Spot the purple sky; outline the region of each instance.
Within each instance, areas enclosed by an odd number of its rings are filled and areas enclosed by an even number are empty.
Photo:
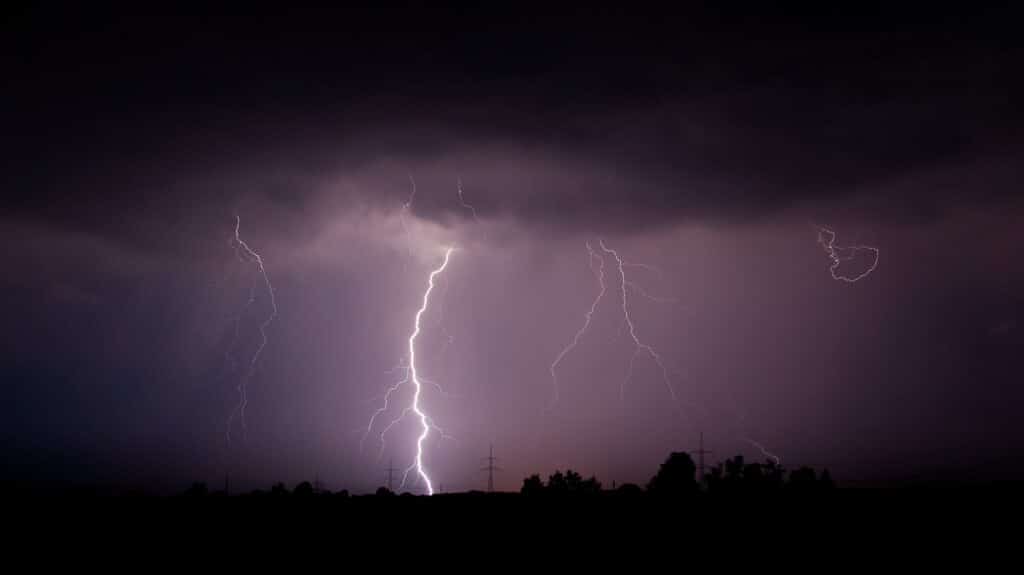
[[[904,22],[781,20],[770,30],[720,14],[702,14],[718,27],[681,41],[649,16],[587,15],[604,34],[525,16],[460,14],[454,24],[430,12],[430,34],[404,22],[392,30],[368,13],[341,26],[382,31],[337,37],[302,18],[309,33],[260,34],[289,26],[268,19],[240,27],[238,44],[196,23],[195,13],[175,16],[197,27],[195,45],[177,45],[174,25],[92,14],[98,37],[73,15],[30,12],[12,20],[15,116],[3,186],[14,193],[0,220],[5,256],[4,403],[0,429],[11,479],[114,483],[174,491],[196,479],[218,484],[227,472],[239,490],[320,477],[330,488],[369,491],[380,485],[389,460],[402,469],[411,463],[417,427],[412,417],[390,430],[381,458],[375,432],[359,450],[360,436],[404,353],[429,274],[450,244],[457,247],[424,317],[417,368],[449,392],[424,387],[423,406],[454,440],[427,439],[424,460],[435,482],[447,489],[482,488],[481,460],[492,443],[502,469],[496,485],[516,490],[525,474],[571,468],[606,482],[646,482],[670,450],[695,450],[701,431],[715,460],[736,454],[761,458],[751,439],[781,457],[784,466],[828,467],[840,481],[1020,477],[1024,432],[1017,416],[1024,274],[1016,262],[1021,222],[1019,82],[1008,69],[1021,47],[1008,43],[995,18],[959,30],[940,14],[919,29]],[[638,336],[662,355],[677,397],[672,401],[656,364],[641,356],[620,398],[634,346],[624,330],[614,260],[604,257],[608,290],[582,340],[559,365],[560,399],[551,410],[550,364],[579,328],[598,289],[585,246],[602,240],[629,261],[658,268],[627,267],[628,279],[667,303],[628,294]],[[225,428],[245,366],[232,370],[226,352],[245,362],[255,350],[270,301],[258,282],[253,305],[245,307],[258,271],[237,258],[231,243],[237,214],[245,241],[263,256],[280,309],[248,389],[248,438],[226,443]],[[836,230],[837,245],[866,244],[881,250],[877,269],[854,285],[833,280],[815,224]],[[472,29],[456,39],[427,41],[437,29]],[[478,221],[458,202],[458,179]],[[406,213],[412,175],[418,194]],[[842,263],[856,275],[864,258]]]

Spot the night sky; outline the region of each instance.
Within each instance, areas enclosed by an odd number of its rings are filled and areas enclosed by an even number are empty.
[[[482,488],[481,459],[494,444],[500,489],[517,489],[524,475],[569,467],[606,482],[645,482],[671,450],[696,450],[701,432],[715,460],[738,454],[761,460],[757,442],[789,467],[827,467],[842,485],[1024,478],[1024,388],[1018,364],[1024,338],[1024,269],[1020,266],[1024,140],[1021,14],[1008,10],[930,12],[884,8],[794,10],[780,7],[553,9],[548,4],[467,6],[397,3],[382,8],[333,11],[6,7],[0,36],[2,296],[0,437],[1,479],[40,484],[102,484],[176,493],[195,480],[247,489],[319,478],[328,488],[367,492],[381,485],[388,462],[403,471],[413,460],[419,420],[406,416],[379,442],[381,428],[411,400],[411,386],[401,386],[363,444],[359,442],[387,387],[396,383],[431,270],[456,246],[424,312],[415,355],[424,384],[420,403],[450,440],[433,431],[424,443],[424,465],[444,490]],[[877,247],[877,267],[854,284],[834,279],[818,227],[835,231],[835,245]],[[636,335],[662,357],[675,400],[654,360],[636,349],[622,315],[621,277],[602,241],[627,261],[627,300]],[[272,304],[257,265],[233,242],[237,216],[242,240],[263,258],[279,313],[266,328],[267,343],[248,376]],[[607,288],[578,344],[557,365],[558,402],[549,367],[578,331],[599,291],[598,268]],[[844,251],[838,274],[856,277],[872,265],[870,250]],[[246,432],[230,417],[247,385]]]

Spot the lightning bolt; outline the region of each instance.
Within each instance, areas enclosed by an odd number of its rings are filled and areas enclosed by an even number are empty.
[[[781,459],[776,455],[768,451],[763,445],[758,442],[748,438],[742,437],[741,439],[751,445],[758,449],[762,455],[769,459],[773,460],[776,466],[781,465]]]
[[[830,229],[822,226],[816,226],[818,230],[818,236],[817,240],[833,263],[830,267],[830,272],[833,279],[850,283],[855,283],[871,274],[878,265],[880,252],[878,248],[864,245],[846,246],[835,246],[836,233]],[[845,276],[838,273],[838,269],[843,261],[853,260],[860,251],[868,251],[874,253],[873,262],[867,270],[856,276]]]
[[[626,280],[625,267],[639,267],[659,272],[657,268],[643,264],[634,264],[624,261],[615,250],[608,248],[604,241],[599,239],[600,250],[614,259],[620,280],[621,306],[624,324],[628,329],[630,337],[634,345],[634,352],[630,360],[628,372],[620,387],[620,400],[624,400],[625,386],[631,381],[635,362],[638,356],[646,354],[661,368],[663,380],[673,401],[678,401],[668,371],[660,355],[652,346],[640,340],[631,316],[628,301],[628,291],[633,290],[647,299],[660,303],[677,303],[672,298],[659,298],[651,295],[634,282]],[[557,374],[557,367],[571,351],[576,348],[590,326],[594,313],[607,292],[604,257],[595,251],[588,241],[586,244],[590,267],[598,283],[599,291],[584,315],[584,321],[571,340],[557,355],[549,368],[553,389],[553,397],[546,410],[550,411],[558,401],[560,392]]]
[[[420,420],[422,431],[417,440],[417,453],[413,465],[407,469],[403,478],[403,486],[410,470],[414,467],[426,486],[429,495],[433,495],[433,486],[430,478],[423,466],[423,443],[429,434],[431,427],[431,420],[420,408],[419,403],[422,387],[417,371],[415,357],[415,342],[421,330],[420,324],[422,316],[428,307],[430,295],[435,285],[435,278],[444,271],[448,264],[453,247],[448,247],[441,265],[430,273],[428,280],[428,287],[424,293],[421,306],[415,316],[414,329],[408,340],[409,370],[409,376],[414,388],[413,399],[411,409]]]
[[[636,329],[629,312],[627,292],[628,284],[624,268],[625,264],[616,250],[608,248],[603,241],[599,240],[602,251],[610,255],[615,259],[621,282],[621,297],[623,315],[635,348],[630,360],[629,369],[625,378],[620,386],[620,399],[624,399],[625,386],[631,381],[636,358],[642,354],[648,355],[657,365],[661,369],[663,381],[673,401],[677,401],[676,395],[670,380],[669,373],[661,357],[653,347],[640,340],[636,333]]]
[[[638,295],[646,299],[655,303],[676,305],[682,308],[677,298],[656,296],[648,292],[640,285],[632,281],[627,281],[626,285]]]
[[[647,264],[630,262],[623,259],[617,250],[611,248],[600,238],[598,241],[601,252],[614,261],[614,267],[619,279],[617,292],[620,296],[622,317],[620,332],[626,327],[634,348],[627,373],[620,386],[620,400],[624,400],[625,387],[632,379],[635,363],[638,357],[646,354],[660,368],[663,382],[674,402],[678,403],[678,399],[671,381],[670,373],[661,356],[654,347],[640,339],[629,307],[629,294],[632,293],[654,303],[680,305],[677,299],[656,296],[648,292],[639,284],[629,279],[626,273],[626,268],[637,268],[654,273],[660,277],[664,275],[659,268]],[[590,242],[586,242],[590,267],[597,281],[599,289],[589,308],[584,314],[584,321],[568,344],[562,348],[549,368],[554,392],[554,396],[547,409],[551,410],[559,398],[559,387],[557,375],[558,366],[570,352],[578,346],[582,338],[590,327],[594,313],[607,292],[605,258],[594,250]],[[780,458],[766,449],[763,445],[749,438],[741,437],[742,440],[757,448],[763,455],[779,464]]]
[[[412,384],[413,392],[411,403],[400,412],[398,416],[386,425],[380,435],[383,451],[383,441],[386,434],[391,428],[409,414],[415,414],[420,423],[421,431],[416,440],[416,455],[413,462],[405,471],[400,488],[406,484],[409,475],[414,469],[426,487],[428,495],[434,495],[433,483],[423,463],[423,445],[433,428],[444,438],[450,438],[432,419],[422,408],[420,402],[424,384],[438,386],[435,382],[420,376],[416,363],[416,342],[421,332],[421,319],[429,307],[431,295],[436,285],[436,278],[444,272],[448,265],[454,247],[447,247],[442,263],[429,274],[427,287],[423,295],[421,304],[414,317],[414,328],[408,339],[408,364],[400,363],[397,369],[403,371],[406,375],[384,393],[384,405],[373,413],[363,437],[363,441],[372,430],[377,417],[386,412],[390,406],[391,396],[405,384]]]
[[[383,395],[383,405],[372,414],[364,433],[360,441],[360,451],[362,451],[366,438],[372,430],[377,418],[388,410],[390,406],[391,396],[402,386],[409,382],[409,369],[404,363],[404,357],[398,365],[386,373],[393,373],[396,371],[401,371],[405,374],[402,379],[397,382],[387,389]],[[383,453],[385,445],[385,435],[390,428],[406,414],[404,410],[401,415],[386,426],[379,436],[381,446],[378,455],[378,461]]]
[[[589,327],[596,309],[606,292],[606,286],[604,280],[604,260],[593,249],[588,241],[586,245],[589,256],[589,266],[599,285],[599,292],[591,304],[589,309],[584,315],[585,320],[581,327],[576,331],[571,341],[559,352],[549,369],[552,380],[553,390],[553,397],[547,408],[549,412],[559,400],[560,394],[556,370],[561,361],[578,345],[582,337]],[[599,265],[595,268],[594,263],[596,259]]]
[[[247,429],[245,417],[245,411],[248,402],[247,395],[247,389],[249,381],[254,374],[260,356],[268,342],[267,329],[278,315],[274,289],[265,268],[262,256],[251,248],[240,236],[240,217],[236,215],[236,224],[233,243],[236,249],[240,248],[239,257],[247,262],[255,262],[258,270],[263,279],[269,298],[272,310],[266,319],[260,325],[261,342],[251,358],[247,372],[241,379],[237,388],[239,396],[239,402],[230,415],[227,425],[227,440],[231,442],[231,427],[235,419],[238,418],[244,433]],[[250,297],[246,305],[247,309],[255,300],[255,284],[250,289]],[[238,323],[236,318],[236,338]]]
[[[624,261],[622,265],[625,269],[625,267],[633,267],[646,270],[651,272],[658,276],[659,278],[664,276],[663,272],[660,268],[645,263],[641,263],[629,262]]]
[[[469,210],[472,214],[473,219],[478,225],[480,222],[475,207],[467,203],[464,198],[462,182],[461,178],[458,178],[457,183],[457,187],[459,200],[462,207]]]
[[[403,357],[397,365],[384,373],[391,374],[398,372],[404,373],[401,379],[386,389],[382,395],[376,396],[366,401],[376,401],[383,400],[384,404],[373,413],[366,427],[358,431],[362,433],[360,441],[360,452],[364,449],[366,439],[372,431],[378,417],[389,410],[391,399],[391,395],[399,390],[403,385],[410,383],[410,370]],[[379,432],[378,439],[380,446],[376,459],[380,461],[386,448],[386,437],[391,428],[402,420],[411,411],[411,407],[406,407]],[[450,398],[454,396],[446,391],[438,382],[419,376],[419,382],[433,386],[443,397]],[[431,420],[431,427],[436,430],[443,439],[455,440],[455,438],[449,435]]]

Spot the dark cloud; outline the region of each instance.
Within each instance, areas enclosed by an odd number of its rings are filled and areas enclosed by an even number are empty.
[[[438,194],[460,175],[473,172],[476,197],[487,212],[549,227],[646,227],[688,220],[725,221],[754,218],[807,203],[827,208],[856,200],[876,217],[943,213],[959,202],[1017,197],[1016,176],[991,164],[1014,165],[1021,155],[1021,83],[1014,67],[1023,53],[1005,14],[978,11],[969,15],[822,11],[794,16],[769,9],[680,9],[665,13],[610,10],[483,11],[410,4],[384,14],[359,9],[318,16],[286,10],[269,13],[175,11],[161,15],[83,10],[67,13],[34,7],[11,17],[9,114],[5,178],[12,209],[33,218],[112,233],[150,245],[194,219],[197,204],[220,217],[248,198],[260,198],[286,211],[317,204],[324,193],[370,203],[400,203],[408,173],[421,177]],[[962,166],[961,189],[912,181],[915,176],[950,170]],[[331,179],[365,180],[384,160],[392,173],[349,189],[329,189]],[[418,214],[440,218],[453,208],[424,196]],[[109,217],[112,207],[129,217]]]

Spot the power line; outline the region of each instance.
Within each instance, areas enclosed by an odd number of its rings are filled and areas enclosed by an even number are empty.
[[[480,469],[480,471],[488,471],[488,481],[487,492],[494,492],[494,471],[503,471],[494,465],[495,460],[498,459],[493,456],[493,444],[490,444],[489,456],[482,459],[487,462],[487,466]]]
[[[393,467],[393,459],[389,460],[389,465],[386,469],[386,486],[388,490],[393,492],[393,482],[394,472],[399,470]]]
[[[698,455],[698,466],[700,481],[703,484],[705,480],[705,455],[713,453],[711,450],[704,450],[703,431],[700,434],[700,441],[699,448],[696,452]]]

